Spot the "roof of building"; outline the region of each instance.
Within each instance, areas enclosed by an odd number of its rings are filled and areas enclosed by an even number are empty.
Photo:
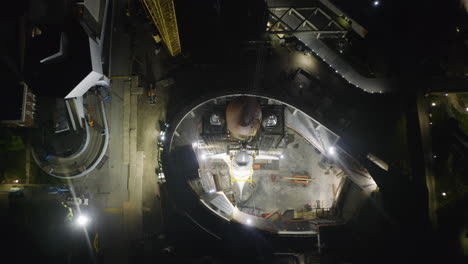
[[[65,97],[81,80],[87,76],[92,69],[90,58],[89,42],[88,37],[79,23],[72,21],[67,27],[55,26],[51,26],[43,29],[43,35],[27,42],[25,60],[25,79],[32,90],[39,96]],[[41,60],[59,51],[60,49],[60,42],[62,31],[65,35],[63,52],[64,54],[61,58],[47,63],[40,63]]]
[[[17,120],[21,119],[22,112],[23,96],[24,90],[22,85],[13,81],[7,81],[2,82],[2,94],[0,97],[0,120]]]

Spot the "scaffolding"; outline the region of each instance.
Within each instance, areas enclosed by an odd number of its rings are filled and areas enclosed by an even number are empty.
[[[164,42],[169,51],[172,56],[178,56],[181,52],[181,47],[174,4],[173,0],[142,0],[149,13],[153,21],[161,35]]]

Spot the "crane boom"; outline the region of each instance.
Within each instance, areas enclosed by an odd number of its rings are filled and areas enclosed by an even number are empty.
[[[178,56],[181,52],[181,47],[176,16],[174,3],[173,0],[142,0],[149,13],[153,21],[161,35],[164,42],[169,51],[172,56]]]

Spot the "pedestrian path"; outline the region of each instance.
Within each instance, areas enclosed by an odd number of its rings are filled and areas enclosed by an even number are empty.
[[[64,179],[70,179],[82,177],[96,168],[103,158],[107,150],[109,138],[107,119],[104,103],[99,95],[90,93],[85,99],[94,122],[94,126],[89,126],[89,123],[86,123],[86,143],[76,152],[68,157],[63,157],[49,156],[47,159],[38,155],[33,148],[32,155],[35,161],[42,170],[51,176]]]
[[[383,78],[367,78],[359,73],[348,63],[340,56],[319,39],[316,38],[313,34],[303,33],[295,33],[294,35],[302,42],[310,48],[318,56],[333,69],[351,84],[369,93],[385,93],[390,92],[390,81]]]

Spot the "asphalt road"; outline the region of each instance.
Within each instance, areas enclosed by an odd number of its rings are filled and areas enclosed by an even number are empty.
[[[437,227],[437,211],[439,202],[438,200],[438,196],[436,192],[436,183],[434,175],[434,166],[432,161],[433,157],[431,137],[431,128],[429,116],[429,112],[427,108],[428,103],[426,101],[421,90],[417,95],[416,101],[420,132],[424,158],[425,177],[428,194],[429,217],[433,225]]]

